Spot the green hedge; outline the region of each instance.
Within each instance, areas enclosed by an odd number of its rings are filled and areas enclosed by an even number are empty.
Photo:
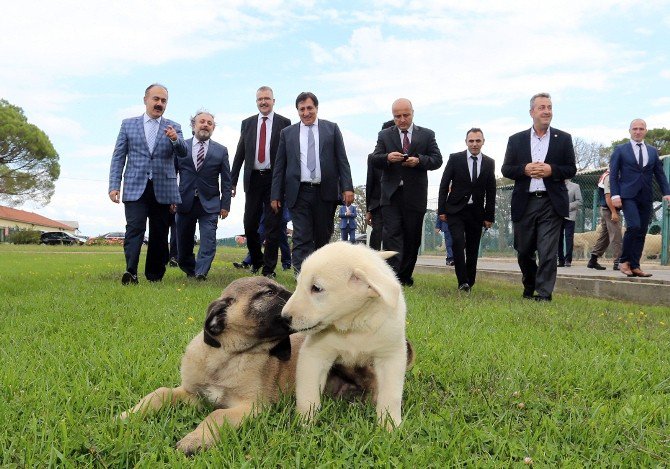
[[[40,240],[41,232],[36,230],[20,230],[11,232],[8,238],[8,242],[15,244],[39,244]]]

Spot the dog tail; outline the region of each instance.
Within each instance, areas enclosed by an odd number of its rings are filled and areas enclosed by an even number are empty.
[[[407,363],[407,365],[406,370],[409,371],[412,367],[415,361],[415,353],[412,345],[410,341],[406,340]]]

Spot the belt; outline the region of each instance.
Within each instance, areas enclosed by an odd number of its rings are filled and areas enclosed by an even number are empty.
[[[261,175],[267,174],[271,174],[272,173],[272,169],[268,168],[269,169],[253,170],[254,173],[262,174]]]
[[[548,192],[546,191],[531,191],[530,190],[529,195],[539,198],[546,197],[548,196]]]
[[[316,187],[320,186],[320,183],[310,182],[301,182],[300,184],[301,186]]]

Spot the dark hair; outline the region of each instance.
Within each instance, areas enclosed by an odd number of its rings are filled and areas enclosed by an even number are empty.
[[[394,120],[390,120],[385,122],[382,124],[382,130],[386,129],[387,128],[393,127],[395,124]]]
[[[145,97],[149,95],[148,94],[151,88],[155,87],[159,87],[163,88],[166,92],[166,93],[168,92],[167,88],[163,85],[159,83],[154,83],[150,85],[145,89]]]
[[[473,127],[466,132],[466,141],[468,136],[471,133],[481,133],[483,138],[484,136],[484,135],[483,131],[479,128],[477,128]]]
[[[310,92],[301,92],[297,97],[295,102],[296,108],[297,110],[299,103],[300,103],[308,99],[308,98],[312,100],[316,108],[317,107],[318,109],[318,99],[314,93]]]

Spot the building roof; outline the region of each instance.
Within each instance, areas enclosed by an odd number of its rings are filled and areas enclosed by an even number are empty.
[[[72,226],[53,220],[38,214],[4,206],[0,206],[0,220],[5,220],[30,224],[55,228],[61,230],[68,230],[70,231],[74,229]]]

